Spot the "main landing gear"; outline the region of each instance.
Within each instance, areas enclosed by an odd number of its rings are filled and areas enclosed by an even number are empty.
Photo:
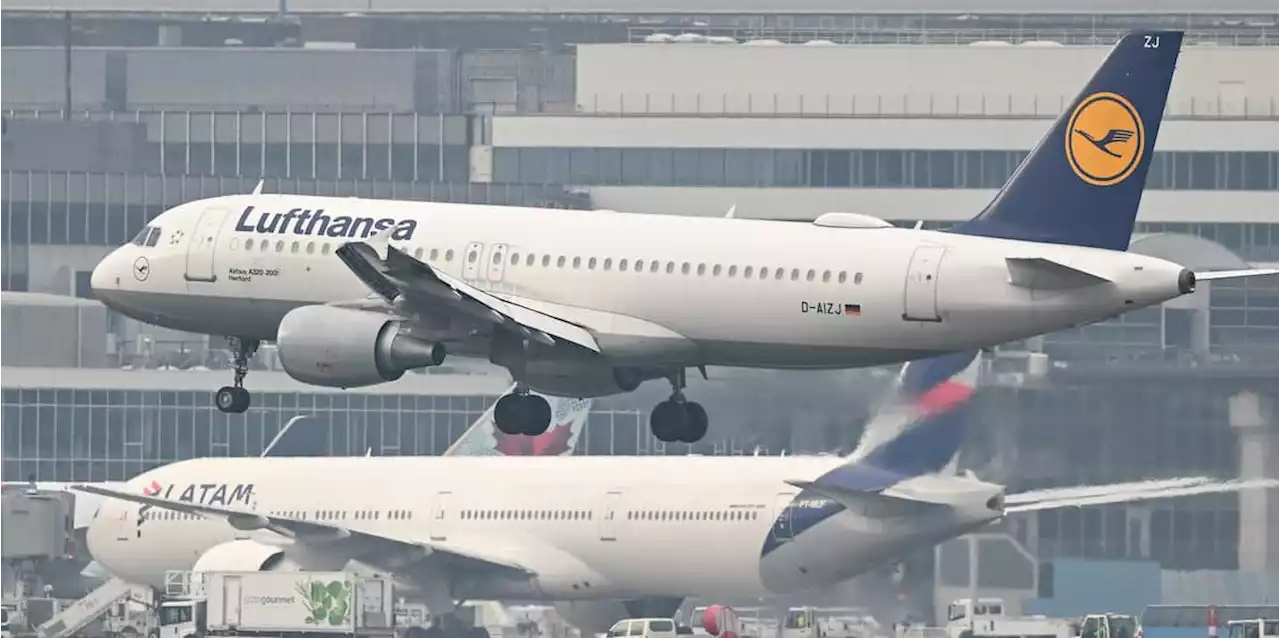
[[[245,412],[250,406],[251,398],[249,391],[242,386],[248,371],[248,360],[256,353],[261,343],[255,339],[244,339],[232,337],[228,339],[235,353],[234,364],[234,378],[233,385],[220,388],[215,394],[215,403],[220,412],[236,414]]]
[[[550,403],[543,397],[532,393],[526,388],[518,385],[516,391],[500,398],[495,405],[493,414],[496,427],[503,433],[511,435],[541,435],[547,431],[552,417]]]
[[[707,412],[700,404],[686,400],[683,390],[686,385],[685,371],[681,369],[670,378],[673,390],[671,397],[655,406],[650,417],[650,428],[655,437],[666,443],[675,442],[694,443],[701,440],[706,434],[709,423]]]

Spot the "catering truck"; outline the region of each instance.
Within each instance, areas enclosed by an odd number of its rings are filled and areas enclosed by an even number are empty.
[[[171,572],[166,579],[166,600],[160,605],[160,628],[151,638],[202,638],[209,636],[347,635],[386,638],[394,635],[393,586],[391,579],[376,577],[359,577],[343,572]]]

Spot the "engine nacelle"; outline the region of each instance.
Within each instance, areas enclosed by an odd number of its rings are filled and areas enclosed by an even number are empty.
[[[203,553],[192,568],[192,572],[210,572],[299,571],[299,566],[285,557],[283,549],[250,540],[235,540],[216,545]]]
[[[313,385],[346,388],[373,385],[398,379],[409,369],[440,365],[445,359],[444,345],[424,341],[409,335],[399,321],[375,312],[318,305],[295,308],[284,316],[279,327],[276,343],[279,357],[287,373],[296,380]]]

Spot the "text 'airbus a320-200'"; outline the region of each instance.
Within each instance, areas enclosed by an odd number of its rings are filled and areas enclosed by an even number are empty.
[[[651,429],[662,441],[698,441],[708,429],[707,411],[684,396],[686,370],[717,366],[781,369],[838,369],[890,364],[1003,343],[1101,320],[1194,292],[1197,279],[1248,276],[1276,271],[1196,273],[1169,261],[1127,252],[1183,34],[1147,31],[1127,34],[988,206],[975,217],[945,231],[909,230],[863,215],[830,212],[809,223],[267,194],[230,195],[186,203],[166,211],[96,266],[91,283],[99,300],[128,316],[170,328],[231,338],[236,352],[234,383],[217,391],[216,404],[225,412],[244,412],[251,402],[243,383],[248,361],[261,342],[274,340],[286,371],[301,382],[345,389],[396,380],[408,370],[441,364],[446,354],[487,359],[510,370],[516,387],[495,406],[496,425],[507,434],[539,434],[549,428],[549,405],[538,394],[582,398],[629,392],[648,380],[669,379],[673,393],[651,411]]]

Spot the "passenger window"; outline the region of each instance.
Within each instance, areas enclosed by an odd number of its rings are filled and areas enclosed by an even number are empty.
[[[837,281],[842,284],[846,282],[847,277],[846,272],[840,271],[838,275]]]
[[[800,271],[797,269],[792,269],[790,278],[793,282],[798,280]]]
[[[454,254],[454,250],[450,249],[446,251],[445,256],[445,261],[447,262],[451,262],[453,258]]]
[[[668,261],[666,267],[666,273],[668,274],[672,274],[674,270],[674,262]]]
[[[780,281],[783,277],[784,273],[784,269],[779,267],[775,271],[775,279]]]
[[[831,274],[830,270],[829,272],[824,270],[823,272],[822,281],[825,283],[829,282]]]
[[[545,269],[545,267],[549,267],[550,263],[550,256],[545,254],[542,258],[542,265]]]
[[[574,269],[576,269],[580,268],[581,264],[581,258],[579,257],[574,257],[572,265]]]
[[[514,266],[519,264],[519,253],[513,252],[510,258],[510,264]],[[499,256],[495,254],[494,263],[497,264],[498,262]]]
[[[734,265],[729,267],[728,272],[728,276],[732,278],[736,275],[737,268],[736,265]]]
[[[535,258],[534,254],[530,253],[526,256],[525,266],[532,267],[535,262]]]
[[[284,240],[280,240],[276,242],[276,252],[279,253],[283,252],[284,247],[285,243],[282,241]]]
[[[439,248],[434,248],[429,251],[428,258],[431,262],[437,260],[439,256]]]
[[[254,240],[250,238],[244,240],[244,247],[246,251],[251,250],[254,244]]]
[[[269,241],[265,240],[261,240],[259,244],[260,250],[261,252],[265,252],[269,250]]]
[[[854,284],[859,284],[861,283],[863,278],[863,273],[859,272],[855,274],[854,279]]]
[[[299,252],[299,242],[295,241],[291,243],[291,253],[295,254]]]
[[[744,278],[750,279],[753,274],[753,267],[749,266],[744,268],[743,274]]]
[[[559,256],[557,260],[557,267],[562,269],[565,265],[566,259],[564,256]]]
[[[313,254],[315,249],[315,242],[307,242],[306,251],[307,254]]]
[[[659,271],[660,263],[657,259],[650,262],[650,273],[656,273]]]
[[[611,258],[606,258],[603,263],[603,269],[606,271],[610,271],[612,266],[612,262]]]
[[[807,271],[806,276],[806,281],[810,281],[810,282],[814,280],[816,274],[814,270],[811,269]]]
[[[595,257],[591,257],[593,258],[589,258],[588,265],[588,269],[593,270],[594,270],[596,266],[597,260]]]
[[[681,268],[681,274],[688,275],[690,271],[690,264],[687,262],[683,262]]]
[[[719,276],[721,272],[721,265],[717,264],[713,266],[712,273],[713,276]]]
[[[324,255],[328,255],[330,251],[330,246],[327,242],[322,244],[321,250],[321,254]]]
[[[628,268],[628,260],[624,258],[620,260],[619,265],[619,271],[626,272]],[[638,261],[637,264],[638,266]]]
[[[707,265],[699,263],[697,269],[697,275],[700,276],[704,275],[706,270],[706,266]]]

